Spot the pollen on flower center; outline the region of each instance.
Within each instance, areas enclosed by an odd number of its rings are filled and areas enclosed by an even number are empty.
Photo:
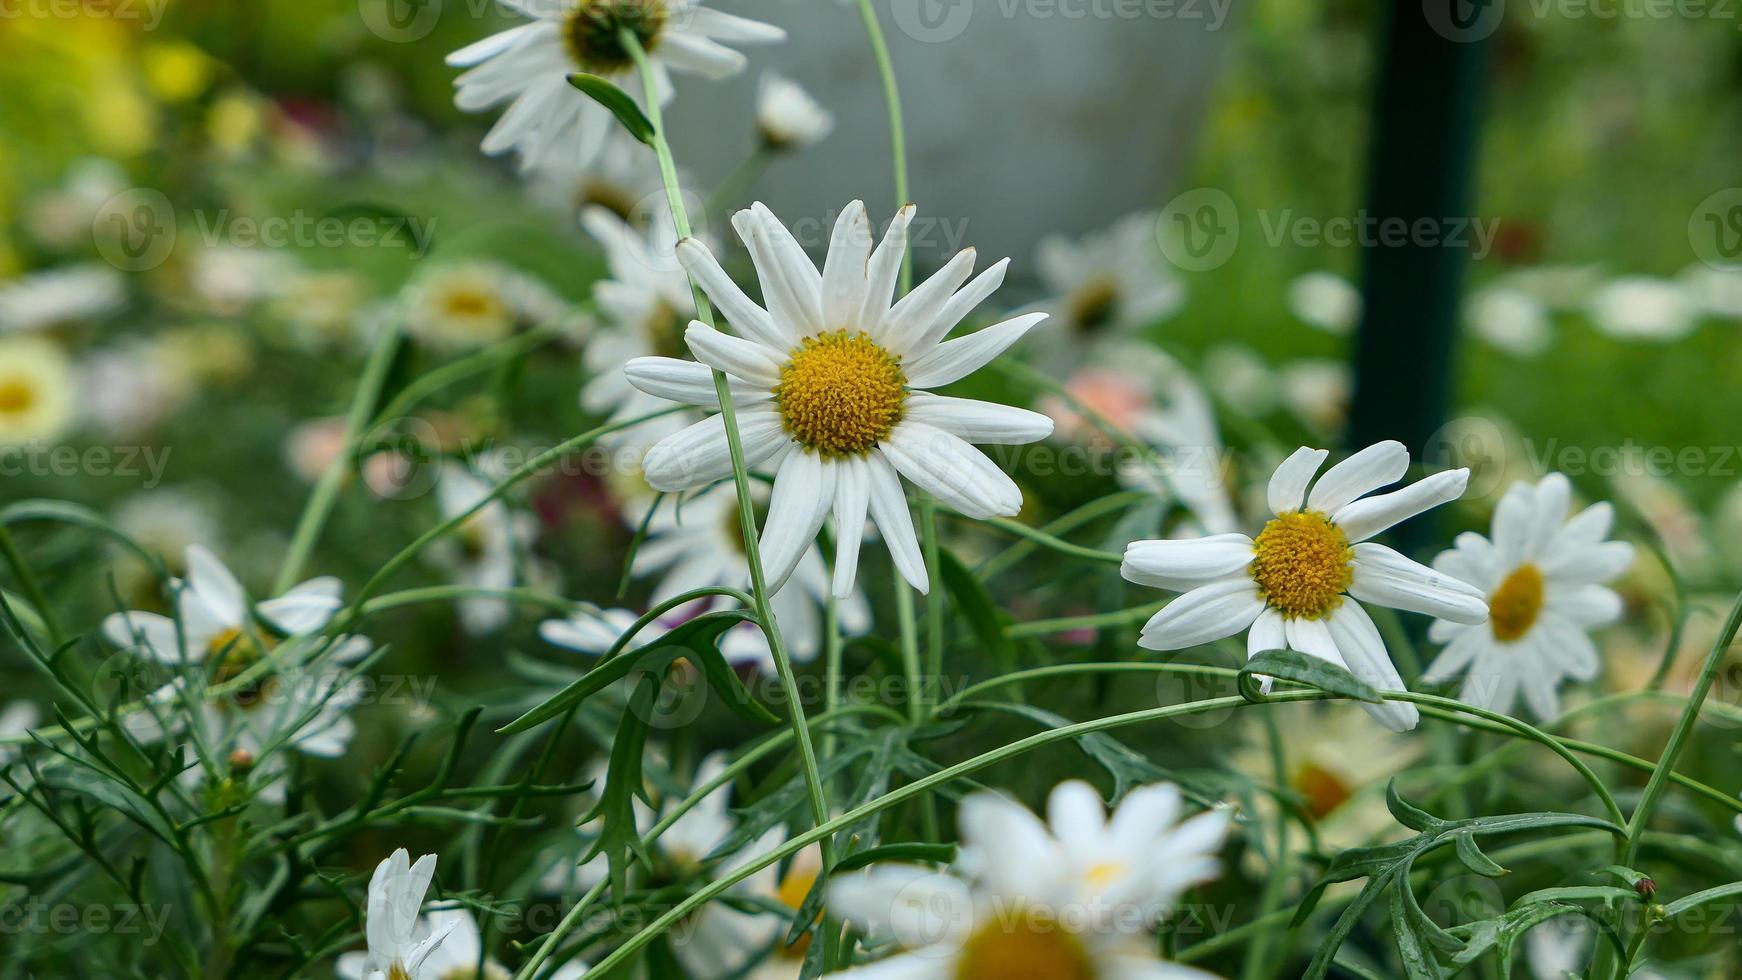
[[[1353,790],[1347,782],[1338,775],[1314,763],[1309,762],[1300,766],[1294,773],[1290,781],[1293,789],[1303,797],[1306,811],[1315,820],[1323,819],[1347,802],[1353,795]]]
[[[1351,584],[1353,553],[1344,533],[1324,515],[1313,511],[1294,511],[1279,516],[1268,523],[1255,542],[1251,572],[1267,605],[1289,618],[1317,619],[1325,617],[1339,606],[1344,592]]]
[[[1015,918],[996,916],[975,931],[963,947],[954,972],[954,980],[1096,980],[1095,968],[1080,941],[1049,915],[1030,910]]]
[[[1080,332],[1091,333],[1106,325],[1113,319],[1118,307],[1119,289],[1117,282],[1111,276],[1098,276],[1076,289],[1068,300],[1069,320]]]
[[[582,0],[568,16],[564,26],[564,37],[570,54],[581,67],[596,74],[607,74],[626,70],[633,66],[633,58],[623,42],[620,33],[624,28],[634,35],[645,50],[652,50],[656,45],[669,18],[665,0]]]
[[[1507,577],[1490,597],[1490,623],[1495,640],[1510,642],[1521,638],[1531,629],[1541,612],[1545,596],[1543,575],[1535,565],[1526,563],[1520,566]]]
[[[36,393],[34,388],[26,382],[18,380],[0,381],[0,415],[21,415],[30,410],[36,400]]]
[[[828,457],[863,455],[887,437],[903,416],[906,378],[897,360],[863,333],[842,330],[806,339],[783,368],[774,392],[787,432],[804,447]]]

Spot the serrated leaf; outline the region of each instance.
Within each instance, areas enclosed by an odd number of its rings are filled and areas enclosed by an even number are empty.
[[[605,854],[614,896],[620,898],[627,894],[627,875],[631,856],[648,863],[636,814],[636,801],[643,793],[642,758],[661,681],[657,674],[649,672],[639,679],[624,711],[611,750],[604,791],[588,818],[602,818],[602,830],[588,857]]]
[[[1507,869],[1495,862],[1482,851],[1471,834],[1457,834],[1454,839],[1457,854],[1461,862],[1473,872],[1489,877],[1499,877],[1509,873]]]
[[[1202,805],[1213,806],[1219,801],[1200,781],[1154,764],[1146,757],[1103,732],[1093,732],[1074,738],[1079,747],[1115,779],[1114,798],[1121,798],[1134,786],[1163,782],[1172,782],[1181,787],[1187,796]],[[1000,712],[1020,716],[1051,729],[1067,727],[1075,723],[1070,719],[1031,705],[1001,702],[971,702],[960,707],[965,710],[970,708]]]
[[[1306,685],[1342,697],[1369,703],[1382,703],[1383,699],[1376,688],[1357,678],[1346,669],[1300,652],[1289,650],[1270,650],[1261,652],[1249,659],[1239,672],[1242,678],[1265,676]]]
[[[642,143],[651,145],[655,132],[653,125],[633,98],[609,80],[596,75],[580,72],[568,75],[568,83],[609,110],[632,136]]]
[[[1410,804],[1403,799],[1397,788],[1396,779],[1388,781],[1385,796],[1386,805],[1391,814],[1399,823],[1408,828],[1420,832],[1431,832],[1445,826],[1446,822]]]

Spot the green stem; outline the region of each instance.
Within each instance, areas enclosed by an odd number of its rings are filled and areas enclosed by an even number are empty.
[[[730,453],[739,508],[741,532],[751,580],[755,615],[767,640],[782,688],[791,710],[791,721],[813,818],[819,826],[829,819],[829,805],[791,660],[775,615],[761,557],[749,477],[728,378],[716,368],[712,373]],[[677,233],[682,240],[692,233],[677,176],[676,167],[666,135],[652,66],[638,38],[628,29],[619,30],[619,38],[634,60],[647,96],[646,109],[653,132],[651,136]],[[692,277],[691,284],[698,317],[709,327],[715,327],[714,314],[704,292]],[[833,865],[833,841],[821,842],[825,870]]]
[[[1030,621],[1012,624],[1004,630],[1005,635],[1014,638],[1044,636],[1085,629],[1097,629],[1109,626],[1120,626],[1147,621],[1167,603],[1159,602],[1136,607],[1089,615]]]
[[[1038,530],[1044,533],[1056,537],[1111,513],[1116,513],[1134,504],[1155,499],[1149,491],[1135,490],[1117,492],[1097,499],[1048,523]],[[975,569],[984,582],[1014,566],[1034,550],[1036,546],[1034,542],[1025,540],[1012,545],[983,562]]]
[[[1275,817],[1275,848],[1261,896],[1258,917],[1262,919],[1280,908],[1290,875],[1290,816],[1287,807],[1278,806]],[[1273,932],[1266,930],[1258,933],[1246,958],[1241,976],[1243,980],[1262,980],[1273,973],[1270,952]],[[1273,712],[1266,712],[1264,717],[1275,786],[1288,787],[1290,782],[1283,740]]]
[[[910,202],[910,194],[904,117],[899,86],[886,38],[871,0],[859,0],[859,7],[881,80],[889,119],[892,165],[894,179],[895,207],[899,209]],[[901,286],[904,294],[911,285],[912,277],[911,250],[904,258],[901,276]]]
[[[759,178],[772,159],[773,154],[766,142],[759,142],[755,150],[726,177],[721,182],[709,196],[705,204],[707,214],[723,213],[732,207],[736,199]]]
[[[334,506],[345,479],[353,467],[358,446],[367,429],[400,341],[398,326],[392,326],[384,333],[369,357],[346,419],[342,452],[333,459],[317,483],[306,504],[273,587],[273,595],[283,594],[296,584],[302,575],[311,552]]]
[[[38,582],[5,526],[0,524],[0,553],[11,568],[27,601],[34,609],[52,648],[59,649],[64,642],[64,638],[49,607],[47,599]]]

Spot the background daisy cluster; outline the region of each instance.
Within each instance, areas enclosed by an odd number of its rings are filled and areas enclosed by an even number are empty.
[[[1742,971],[1727,913],[1742,877],[1737,731],[1742,731],[1742,657],[1707,658],[1742,587],[1742,268],[1700,232],[1734,233],[1738,145],[1735,25],[1717,16],[1508,11],[1492,40],[1452,408],[1429,445],[1347,445],[1361,251],[1323,233],[1365,202],[1369,115],[1383,17],[1370,4],[1261,0],[1202,38],[1214,67],[1174,83],[1153,182],[1110,193],[1085,184],[1132,149],[1096,121],[1138,111],[1115,98],[1143,68],[1075,55],[1096,22],[1019,6],[999,24],[1029,32],[1003,52],[874,2],[899,79],[1027,51],[1035,86],[960,122],[956,90],[904,89],[915,134],[953,120],[948,153],[915,137],[911,197],[897,200],[882,85],[856,4],[829,7],[827,32],[787,32],[822,15],[742,0],[24,5],[0,21],[0,976],[1732,977]],[[903,377],[902,414],[863,449],[824,451],[782,419],[792,352],[861,331]],[[943,169],[1001,175],[1010,131],[1073,144],[1083,170],[1043,169],[1034,190],[1069,219],[1027,222],[1014,199],[979,215],[927,196]],[[1224,262],[1177,263],[1166,236],[1176,194],[1211,189],[1243,237]],[[652,150],[566,79],[587,66],[641,106],[666,108],[687,236]],[[754,521],[781,643],[770,642],[711,369],[723,371],[745,438]],[[571,19],[583,5],[645,27],[651,91],[617,39],[593,37],[589,66]],[[1049,78],[1097,81],[1114,108],[1046,97]],[[1618,848],[1605,825],[1645,802],[1656,818]],[[1660,795],[1652,763],[1677,746],[1677,779]],[[1275,676],[1235,676],[1247,659],[1280,650]],[[788,208],[803,187],[829,188],[825,210]],[[807,750],[788,726],[795,698],[811,724]],[[721,314],[719,330],[696,321],[698,294]]]

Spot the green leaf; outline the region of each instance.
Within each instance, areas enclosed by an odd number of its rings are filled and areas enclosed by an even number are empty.
[[[1079,736],[1075,739],[1080,749],[1111,775],[1115,782],[1114,799],[1122,798],[1134,786],[1165,782],[1176,783],[1193,801],[1206,806],[1217,805],[1220,796],[1200,780],[1156,765],[1143,755],[1104,732],[1094,732]],[[970,702],[960,706],[962,710],[975,709],[1000,712],[1024,717],[1048,729],[1064,728],[1075,724],[1071,719],[1031,705],[1000,702]]]
[[[857,870],[875,863],[887,861],[920,862],[946,864],[954,860],[956,845],[949,843],[940,844],[909,842],[874,847],[840,859],[834,866],[835,873]]]
[[[1383,699],[1377,689],[1356,677],[1343,668],[1300,652],[1289,650],[1270,650],[1261,652],[1250,658],[1240,671],[1240,677],[1244,680],[1250,677],[1265,676],[1306,685],[1342,697],[1369,703],[1382,703]]]
[[[959,611],[966,620],[980,645],[1002,672],[1013,670],[1015,666],[1015,650],[1006,632],[1005,617],[1000,614],[990,594],[974,573],[949,551],[940,549],[939,560],[941,579]]]
[[[1456,852],[1461,862],[1475,873],[1489,877],[1499,877],[1509,873],[1507,869],[1495,862],[1482,851],[1472,835],[1467,833],[1460,833],[1454,837]]]
[[[639,679],[624,711],[612,746],[605,787],[600,800],[587,817],[603,819],[603,829],[588,856],[606,855],[613,896],[626,896],[628,867],[632,857],[638,857],[645,863],[650,863],[642,843],[636,815],[636,799],[643,795],[643,750],[651,727],[650,722],[662,681],[658,674],[649,671]]]
[[[569,75],[568,80],[571,85],[611,111],[628,132],[643,144],[651,145],[655,132],[652,124],[632,97],[605,78],[587,73],[577,72]]]
[[[1406,802],[1401,796],[1397,788],[1396,779],[1388,781],[1386,792],[1386,804],[1393,817],[1405,827],[1420,832],[1431,832],[1444,826],[1446,822]]]
[[[656,654],[670,655],[674,649],[694,653],[700,661],[710,683],[736,712],[752,720],[771,724],[779,720],[754,701],[719,653],[716,644],[725,631],[742,622],[753,621],[752,614],[744,610],[721,610],[699,616],[673,629],[657,639],[635,650],[608,657],[591,671],[553,696],[498,730],[498,734],[515,734],[526,731],[561,715],[607,687],[627,677]]]

